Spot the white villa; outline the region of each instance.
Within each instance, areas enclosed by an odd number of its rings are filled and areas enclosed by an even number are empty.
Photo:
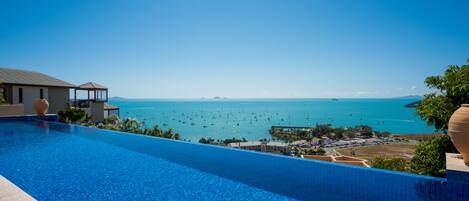
[[[119,108],[108,104],[108,89],[101,85],[94,83],[87,83],[82,85],[76,86],[72,84],[39,72],[30,71],[6,68],[0,68],[0,93],[4,97],[6,104],[0,105],[0,116],[15,115],[27,115],[34,114],[33,103],[34,99],[47,99],[49,103],[49,113],[54,114],[69,107],[76,107],[83,108],[92,118],[92,122],[99,122],[104,120],[104,118],[112,114],[119,115]],[[87,92],[88,95],[81,99],[76,96],[81,92]]]

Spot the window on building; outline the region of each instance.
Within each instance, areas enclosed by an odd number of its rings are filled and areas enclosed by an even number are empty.
[[[5,88],[1,87],[0,88],[0,103],[7,101],[5,100],[6,96],[6,92]]]
[[[18,101],[19,103],[23,103],[23,88],[18,88]]]
[[[43,93],[43,89],[41,87],[40,92],[40,99],[43,99],[44,97]]]

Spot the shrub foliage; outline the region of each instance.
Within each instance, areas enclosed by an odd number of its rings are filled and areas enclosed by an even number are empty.
[[[152,127],[146,127],[144,123],[132,118],[127,118],[122,120],[117,116],[113,115],[100,123],[93,123],[89,122],[89,117],[87,116],[85,111],[79,108],[69,108],[64,111],[61,111],[58,113],[59,117],[59,121],[65,123],[72,123],[79,124],[90,127],[94,127],[98,128],[132,133],[137,134],[160,137],[179,140],[181,138],[179,133],[174,133],[172,129],[164,130],[161,129],[156,125]]]

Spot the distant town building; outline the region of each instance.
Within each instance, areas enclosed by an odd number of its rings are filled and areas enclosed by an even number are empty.
[[[230,143],[227,145],[228,147],[237,148],[248,150],[260,151],[264,152],[283,153],[288,153],[289,151],[289,146],[287,143],[279,142],[271,142],[273,141],[268,142],[254,141],[250,141],[248,142],[236,142]]]

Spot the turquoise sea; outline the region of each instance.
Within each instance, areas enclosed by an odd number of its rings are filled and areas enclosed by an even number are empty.
[[[197,141],[202,137],[210,137],[215,139],[238,138],[245,138],[249,140],[257,140],[271,137],[267,131],[272,125],[293,126],[313,126],[317,124],[331,124],[335,126],[353,126],[361,124],[368,125],[379,131],[386,131],[397,134],[410,134],[433,133],[433,128],[426,126],[424,121],[415,115],[415,109],[403,106],[417,99],[341,99],[337,101],[330,99],[220,99],[174,100],[124,99],[111,101],[111,104],[121,107],[121,118],[132,117],[145,122],[146,126],[158,125],[164,129],[171,128],[175,131],[180,133],[183,139]]]

